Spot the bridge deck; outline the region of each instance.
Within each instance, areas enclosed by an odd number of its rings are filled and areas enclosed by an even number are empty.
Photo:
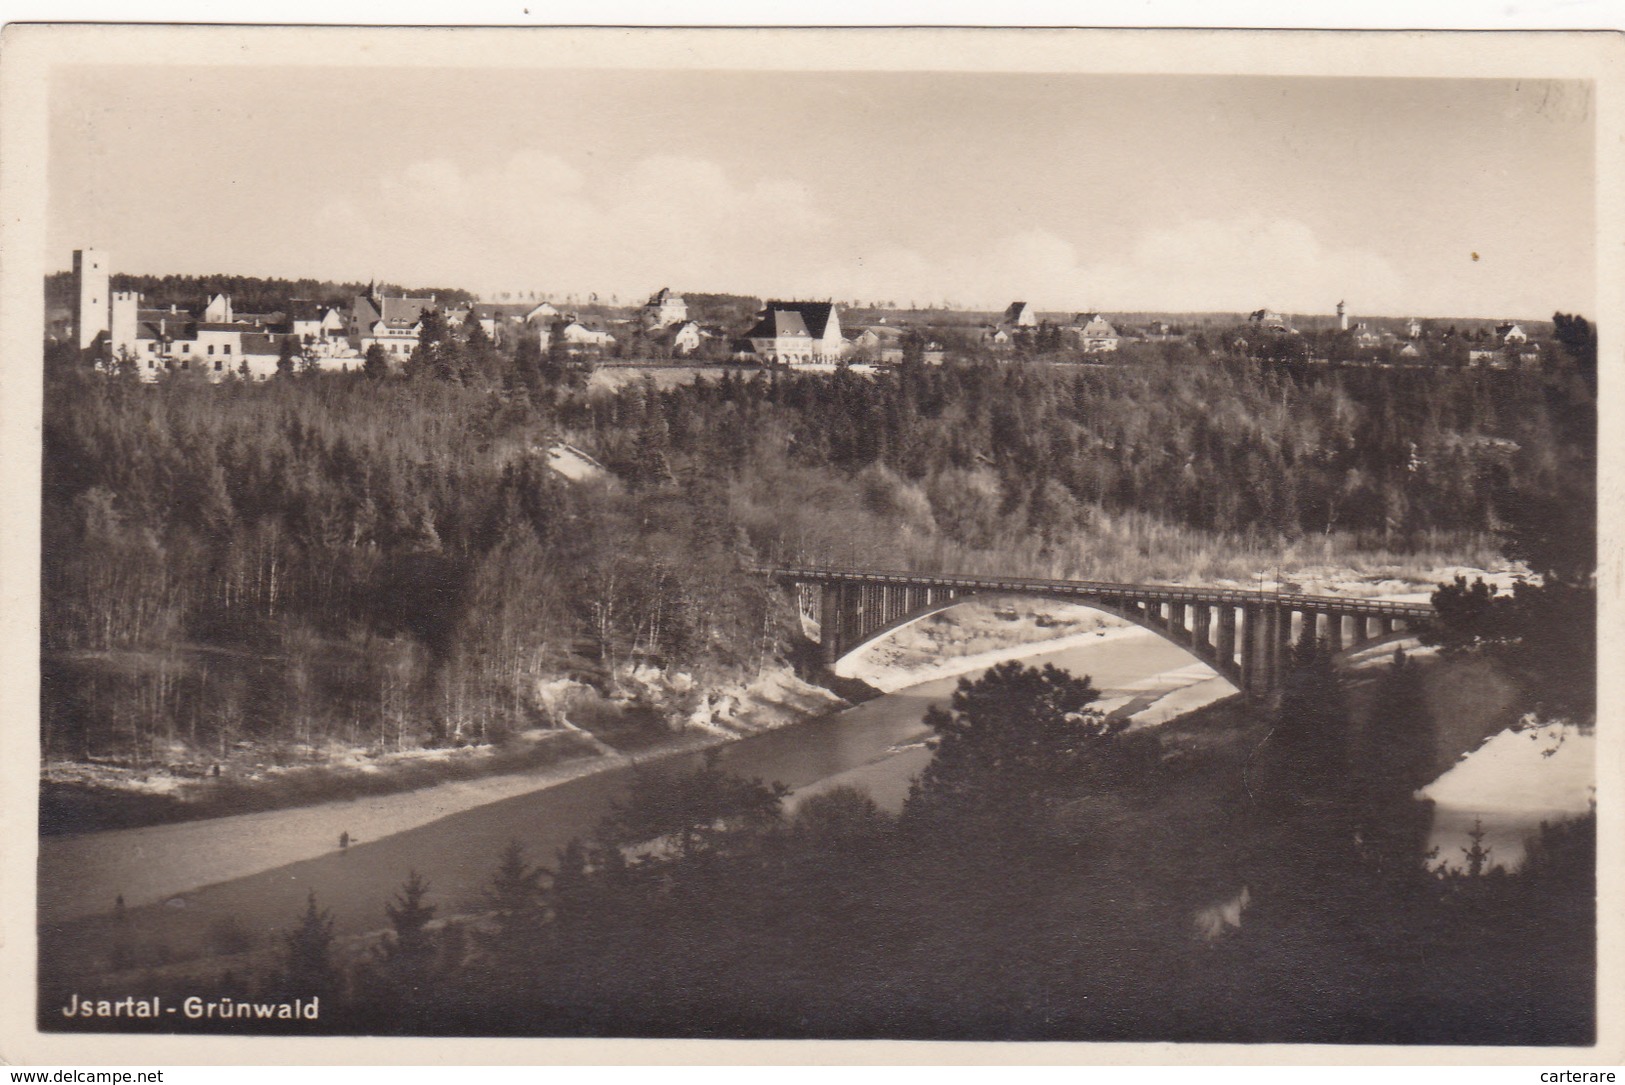
[[[1016,577],[984,577],[861,570],[826,567],[762,567],[758,571],[785,583],[866,583],[954,589],[969,592],[999,592],[1038,593],[1085,598],[1155,600],[1167,602],[1288,606],[1297,609],[1335,611],[1345,614],[1425,619],[1434,616],[1432,604],[1331,596],[1172,585],[1147,585],[1091,581],[1052,580]]]

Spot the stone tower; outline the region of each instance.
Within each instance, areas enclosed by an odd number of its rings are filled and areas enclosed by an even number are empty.
[[[107,253],[92,249],[81,249],[73,252],[73,277],[75,293],[74,325],[76,342],[81,350],[91,346],[97,336],[109,330],[110,283],[110,261]]]
[[[1340,331],[1348,331],[1348,319],[1346,314],[1344,301],[1340,300],[1337,304],[1336,309]]]
[[[122,355],[134,355],[139,349],[138,333],[139,309],[141,295],[133,291],[120,291],[112,294],[109,346],[109,353],[116,360]]]

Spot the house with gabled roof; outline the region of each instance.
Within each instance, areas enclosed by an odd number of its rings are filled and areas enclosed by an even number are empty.
[[[363,356],[375,344],[380,345],[390,357],[404,360],[416,346],[421,331],[424,311],[438,307],[434,297],[397,297],[361,295],[352,300],[348,331],[351,348]]]
[[[1014,301],[1006,309],[999,324],[1014,327],[1036,327],[1038,323],[1036,310],[1024,301]]]
[[[768,301],[755,325],[745,334],[757,359],[766,364],[810,364],[835,362],[845,355],[847,344],[841,332],[838,312],[834,302]]]
[[[894,364],[902,361],[903,343],[907,336],[907,330],[893,325],[877,324],[865,328],[853,337],[851,344],[852,350],[875,361]]]
[[[698,323],[691,320],[686,320],[654,332],[652,338],[668,350],[673,357],[687,356],[698,350],[705,336]]]
[[[1519,324],[1509,321],[1498,324],[1495,329],[1496,336],[1506,345],[1520,345],[1528,341],[1528,334]]]
[[[1269,331],[1286,333],[1290,333],[1294,331],[1284,315],[1266,308],[1254,311],[1248,314],[1249,323]]]
[[[495,341],[500,341],[529,322],[532,314],[542,307],[529,302],[508,303],[478,302],[461,310],[461,316],[457,319],[465,319],[471,314],[480,325],[486,335]],[[550,315],[557,315],[551,306],[547,306]]]
[[[1095,353],[1117,351],[1121,341],[1121,336],[1111,323],[1098,313],[1080,313],[1075,316],[1073,324],[1070,330],[1079,347],[1086,353]]]
[[[640,312],[641,323],[648,329],[660,329],[685,322],[688,318],[688,311],[685,299],[667,287],[663,287],[651,296]]]
[[[613,345],[615,337],[595,321],[582,321],[572,313],[556,322],[550,333],[560,342],[571,348],[578,349],[594,348],[601,349]]]

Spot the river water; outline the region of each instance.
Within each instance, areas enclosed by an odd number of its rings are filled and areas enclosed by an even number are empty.
[[[263,943],[295,922],[311,891],[333,915],[337,934],[354,934],[386,926],[384,906],[411,870],[425,876],[442,915],[479,909],[479,896],[510,839],[522,842],[531,861],[548,864],[571,839],[589,834],[631,784],[635,771],[680,772],[699,766],[703,753],[664,757],[639,768],[615,768],[457,813],[385,838],[179,894],[158,903],[128,909],[129,939],[172,960],[194,956],[229,925]],[[839,713],[720,746],[721,765],[735,774],[783,783],[792,789],[791,808],[810,794],[846,783],[863,788],[884,808],[899,809],[912,779],[930,759],[923,717],[928,705],[947,702],[958,679],[944,678],[890,694]],[[1142,704],[1169,690],[1185,688],[1213,672],[1191,666],[1189,654],[1152,633],[1138,630],[1023,660],[1033,666],[1047,662],[1092,680],[1108,699]],[[57,974],[104,969],[110,936],[109,914],[104,912],[58,923],[43,915],[42,958]],[[119,887],[108,885],[100,895],[109,910]],[[343,826],[330,826],[333,840]]]
[[[185,891],[151,902],[131,899],[125,938],[160,959],[187,959],[221,943],[226,926],[264,946],[294,923],[311,891],[332,915],[339,935],[384,928],[384,905],[412,870],[426,877],[441,915],[480,909],[479,897],[509,840],[521,841],[531,861],[548,865],[571,839],[589,834],[640,772],[690,772],[706,755],[695,753],[654,758],[641,766],[613,768],[457,812],[389,836]],[[811,795],[845,784],[860,787],[885,809],[900,809],[911,781],[929,761],[925,709],[949,699],[958,679],[949,677],[905,688],[842,712],[723,745],[716,751],[725,770],[791,787],[790,809]],[[1523,838],[1545,821],[1585,810],[1594,773],[1594,742],[1568,728],[1497,735],[1423,792],[1437,801],[1434,838],[1442,860],[1457,865],[1466,834],[1480,819],[1497,862],[1513,867],[1521,857]],[[1231,688],[1177,647],[1149,631],[1123,630],[1058,651],[1036,651],[1022,661],[1032,665],[1048,663],[1093,679],[1105,706],[1152,722],[1205,701]],[[120,868],[112,854],[97,862],[96,845],[123,852],[131,845],[116,833],[74,840],[78,880],[87,899],[56,901],[41,893],[41,962],[51,974],[68,979],[105,970],[113,939],[112,902],[123,886],[98,883],[94,875]],[[180,870],[207,823],[159,828],[142,861]],[[313,831],[334,842],[343,824],[311,826],[314,808],[280,820],[268,814],[262,833]],[[60,840],[42,840],[41,882],[63,863]]]

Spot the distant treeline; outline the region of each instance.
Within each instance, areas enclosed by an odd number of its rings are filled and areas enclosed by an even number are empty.
[[[111,276],[112,290],[140,292],[144,305],[155,308],[175,305],[183,309],[201,309],[217,292],[230,296],[236,311],[261,313],[285,311],[291,299],[299,299],[346,307],[354,297],[366,293],[370,287],[382,294],[434,297],[448,305],[470,302],[476,297],[463,289],[441,287],[406,287],[393,283],[339,282],[307,278],[287,279],[220,274],[202,275],[155,275],[115,273]],[[71,307],[74,303],[72,273],[63,271],[45,277],[46,308]]]
[[[496,347],[478,332],[437,323],[402,376],[289,372],[263,385],[170,379],[155,386],[89,374],[65,351],[49,366],[44,425],[44,741],[49,756],[225,757],[239,741],[303,750],[330,740],[390,749],[427,743],[495,741],[514,729],[559,722],[538,684],[569,675],[612,693],[629,665],[646,664],[720,680],[792,655],[797,632],[781,593],[745,569],[757,561],[827,561],[1113,579],[1239,577],[1291,562],[1353,560],[1375,548],[1459,559],[1514,511],[1519,494],[1544,494],[1583,531],[1594,522],[1595,367],[1555,359],[1543,372],[1386,371],[1254,362],[1102,369],[998,363],[710,378],[665,390],[643,381],[612,391],[587,385],[569,356],[530,337]],[[550,470],[545,450],[554,437],[578,444],[608,468],[606,478],[569,484]],[[1571,451],[1591,433],[1591,461]]]
[[[1564,374],[1304,367],[1236,360],[1202,366],[1086,369],[998,364],[903,368],[893,373],[732,377],[665,390],[632,386],[612,395],[569,401],[562,415],[623,478],[651,483],[676,466],[732,478],[750,492],[780,485],[778,471],[831,470],[857,484],[853,495],[872,517],[831,511],[821,498],[784,510],[783,544],[793,550],[845,549],[864,561],[909,552],[909,540],[944,540],[971,552],[1001,552],[1037,540],[1063,571],[1087,572],[1092,537],[1117,519],[1147,517],[1191,531],[1283,541],[1342,533],[1404,550],[1434,534],[1494,531],[1498,496],[1514,490],[1562,488],[1585,480],[1561,478],[1559,421],[1541,390]],[[873,518],[877,534],[861,530]]]

